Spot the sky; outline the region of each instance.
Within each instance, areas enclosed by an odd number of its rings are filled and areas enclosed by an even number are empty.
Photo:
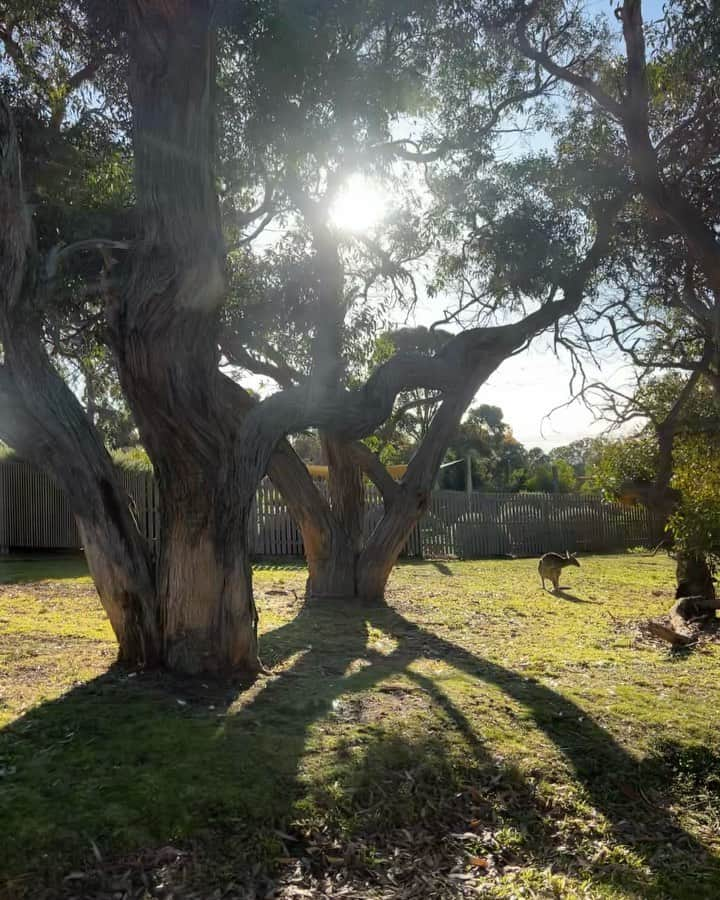
[[[503,411],[505,420],[511,428],[515,438],[528,447],[540,447],[546,451],[584,437],[600,435],[607,430],[607,422],[597,421],[590,410],[577,400],[569,407],[562,406],[571,399],[570,381],[572,376],[572,367],[568,353],[559,347],[556,355],[550,332],[535,338],[528,350],[506,360],[493,374],[477,394],[473,406],[481,403],[499,406]],[[632,379],[632,371],[620,354],[608,354],[598,368],[588,362],[585,367],[588,380],[602,380],[617,389],[627,387]],[[438,316],[438,311],[428,304],[419,308],[416,318],[418,324],[430,325]]]
[[[556,357],[548,339],[542,335],[528,351],[504,362],[478,393],[475,401],[501,407],[516,439],[528,447],[540,446],[545,452],[553,447],[564,445],[583,437],[599,435],[607,429],[607,423],[595,421],[589,410],[580,401],[551,413],[554,408],[567,402],[570,396],[569,385],[571,366],[566,358]],[[619,366],[611,366],[602,375],[618,387],[625,382],[625,375]]]

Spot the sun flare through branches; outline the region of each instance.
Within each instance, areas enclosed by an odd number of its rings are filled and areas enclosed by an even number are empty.
[[[387,214],[387,198],[376,181],[355,173],[347,182],[336,198],[330,209],[330,222],[336,228],[345,232],[360,233],[369,231],[383,220]]]

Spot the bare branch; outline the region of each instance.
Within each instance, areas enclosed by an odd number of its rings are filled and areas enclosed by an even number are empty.
[[[242,246],[245,246],[251,243],[265,230],[275,217],[276,213],[272,211],[266,214],[261,221],[250,233],[239,239],[233,247],[228,248],[229,251],[237,249]]]

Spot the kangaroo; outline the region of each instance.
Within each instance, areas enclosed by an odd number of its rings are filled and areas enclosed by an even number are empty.
[[[544,554],[541,558],[538,565],[538,569],[542,582],[542,586],[545,591],[545,579],[548,578],[552,583],[555,591],[559,590],[559,580],[562,569],[568,566],[581,566],[575,554],[570,554],[567,550],[565,556],[557,553],[551,552]]]

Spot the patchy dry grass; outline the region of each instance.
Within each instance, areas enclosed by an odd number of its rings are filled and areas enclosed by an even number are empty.
[[[75,560],[0,564],[0,819],[4,830],[0,895],[10,898],[322,898],[566,897],[571,898],[714,898],[720,896],[720,723],[719,644],[710,642],[680,655],[643,640],[632,623],[665,612],[672,602],[670,562],[664,558],[629,555],[583,558],[581,569],[566,570],[560,596],[541,592],[534,560],[405,564],[394,570],[386,608],[364,609],[302,604],[303,568],[262,567],[256,572],[264,661],[276,672],[245,691],[145,674],[130,676],[112,667],[113,639],[90,584]]]

